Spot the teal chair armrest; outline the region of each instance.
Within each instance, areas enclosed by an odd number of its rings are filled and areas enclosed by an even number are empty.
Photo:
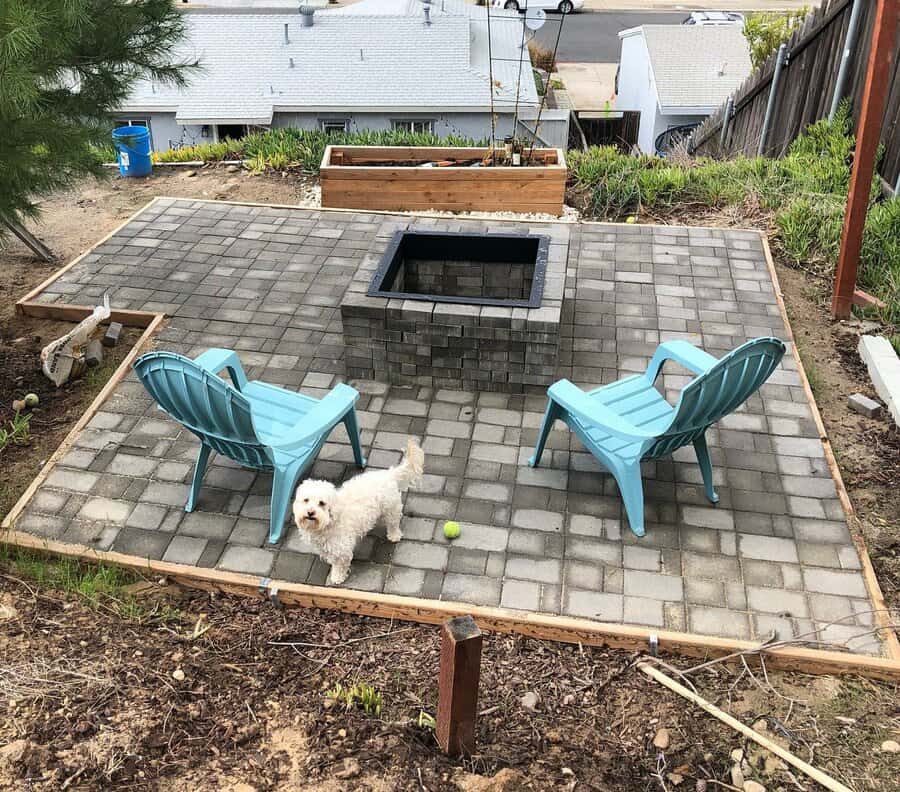
[[[211,373],[216,375],[224,369],[228,370],[233,385],[239,391],[243,390],[248,381],[237,353],[231,350],[220,348],[211,348],[194,359],[195,363]]]
[[[342,383],[337,385],[298,421],[293,428],[286,433],[283,441],[272,445],[277,450],[283,452],[294,451],[315,442],[345,417],[348,412],[352,410],[360,394],[352,387]]]
[[[600,427],[625,440],[637,441],[655,438],[657,433],[643,431],[612,411],[595,399],[591,398],[570,381],[564,379],[556,382],[548,389],[548,396],[567,412],[589,427],[594,426]]]
[[[651,383],[655,381],[664,363],[668,360],[673,360],[698,375],[703,374],[718,362],[717,358],[683,340],[675,340],[662,343],[658,346],[644,375]]]

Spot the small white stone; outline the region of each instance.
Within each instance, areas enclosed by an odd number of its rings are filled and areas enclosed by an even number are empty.
[[[172,673],[172,677],[177,681],[183,681],[185,678],[185,674],[183,670],[177,667]]]
[[[536,693],[532,691],[527,691],[520,699],[521,706],[526,710],[530,712],[535,712],[538,708],[540,704],[540,696]]]
[[[881,745],[881,751],[889,753],[900,753],[900,743],[894,740],[885,740]]]

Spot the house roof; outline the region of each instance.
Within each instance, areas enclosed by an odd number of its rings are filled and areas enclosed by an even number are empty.
[[[739,24],[697,26],[675,25],[645,25],[620,32],[620,38],[641,34],[646,43],[655,82],[660,109],[689,110],[697,112],[711,112],[722,104],[744,82],[752,68],[748,44]]]
[[[270,124],[274,112],[418,112],[485,111],[490,105],[486,20],[483,14],[473,14],[458,0],[444,0],[446,8],[441,12],[438,0],[427,26],[418,0],[366,0],[341,11],[317,11],[312,28],[302,28],[300,14],[188,14],[188,35],[178,46],[173,58],[199,62],[203,70],[191,76],[189,85],[183,90],[142,80],[119,110],[126,112],[175,111],[178,123],[231,123]],[[491,40],[495,58],[494,67],[494,108],[509,109],[515,104],[521,25],[508,22],[491,25]],[[539,104],[526,52],[519,89],[521,106]]]

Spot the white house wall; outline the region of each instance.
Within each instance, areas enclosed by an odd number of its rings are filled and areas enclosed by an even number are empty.
[[[490,116],[486,113],[463,113],[443,114],[422,112],[417,114],[401,113],[367,114],[339,113],[277,113],[273,116],[272,127],[292,127],[309,130],[320,130],[322,120],[348,119],[350,131],[375,130],[391,130],[393,120],[434,120],[434,133],[440,137],[455,136],[481,140],[490,137]],[[122,114],[120,118],[150,120],[152,144],[154,151],[163,151],[176,147],[213,142],[213,128],[196,125],[183,126],[176,123],[174,113],[134,113],[127,115]],[[568,111],[544,110],[538,134],[548,145],[565,148],[568,134]],[[498,115],[496,135],[501,138],[512,132],[512,116]],[[524,125],[531,130],[535,121],[525,119]],[[520,124],[520,136],[526,133]]]
[[[637,34],[627,36],[621,39],[621,51],[618,92],[615,105],[617,110],[640,112],[638,140],[638,146],[644,153],[653,153],[658,111],[657,93],[646,43],[642,35]]]

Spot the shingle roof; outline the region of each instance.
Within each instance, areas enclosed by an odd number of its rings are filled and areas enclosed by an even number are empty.
[[[316,12],[314,26],[302,29],[299,14],[230,15],[226,14],[190,14],[186,40],[180,44],[173,58],[199,61],[203,68],[184,90],[145,81],[138,85],[121,111],[175,111],[178,123],[270,123],[273,111],[360,111],[483,110],[490,106],[485,19],[472,18],[467,9],[459,13],[433,13],[428,27],[412,2],[404,15]],[[494,71],[495,106],[511,106],[515,100],[518,62],[496,61]],[[517,60],[522,27],[508,23],[491,26],[494,56]],[[520,88],[520,103],[535,106],[538,100],[526,55]],[[288,43],[283,33],[288,24]]]
[[[641,31],[646,43],[656,84],[660,108],[707,108],[711,110],[721,105],[743,82],[751,71],[749,47],[739,25],[688,26],[684,25],[645,25],[635,29]]]

